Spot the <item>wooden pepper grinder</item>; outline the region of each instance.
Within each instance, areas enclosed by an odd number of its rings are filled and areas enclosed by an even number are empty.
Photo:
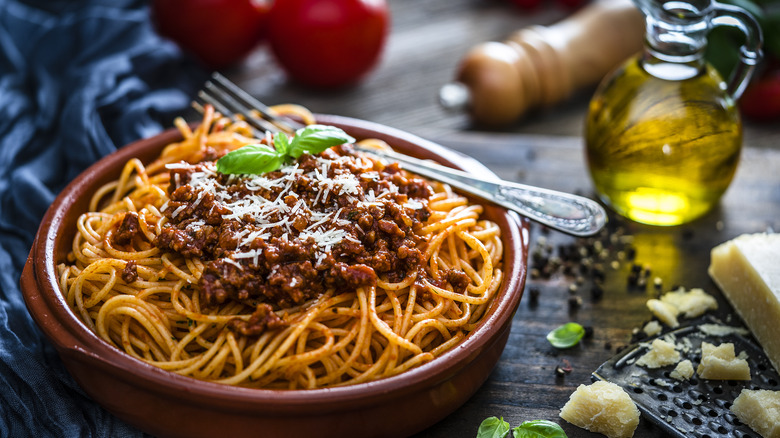
[[[520,119],[529,109],[550,106],[568,97],[578,89],[596,84],[607,74],[643,48],[644,18],[630,0],[597,0],[569,17],[551,26],[532,26],[518,30],[502,42],[486,42],[471,49],[460,63],[456,76],[456,82],[445,85],[440,91],[440,101],[445,108],[468,110],[473,120],[481,125],[494,126],[506,125]]]

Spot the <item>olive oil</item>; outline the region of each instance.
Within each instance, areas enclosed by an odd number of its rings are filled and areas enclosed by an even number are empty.
[[[591,101],[585,129],[587,161],[594,185],[600,197],[617,212],[635,221],[657,225],[679,225],[699,217],[715,206],[730,184],[739,162],[742,140],[741,121],[735,103],[744,90],[761,56],[761,34],[758,22],[743,9],[709,0],[633,0],[645,16],[645,46],[643,52],[603,79]],[[727,26],[741,30],[746,39],[740,50],[740,62],[735,65],[727,84],[704,58],[708,32],[715,26]]]
[[[634,58],[627,63],[599,88],[590,105],[586,128],[587,161],[595,187],[602,199],[619,213],[635,221],[658,225],[677,225],[697,218],[712,208],[729,186],[738,164],[742,141],[741,121],[733,100],[725,91],[725,83],[716,71],[706,63],[702,69]]]

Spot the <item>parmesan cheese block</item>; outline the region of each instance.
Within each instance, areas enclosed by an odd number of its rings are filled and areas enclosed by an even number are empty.
[[[730,408],[742,422],[765,438],[780,438],[780,391],[760,390],[755,390],[743,389]]]
[[[709,274],[746,324],[763,348],[776,370],[780,370],[780,337],[778,333],[780,329],[780,234],[753,234],[740,236],[716,247],[712,250]]]
[[[681,358],[680,354],[675,348],[675,344],[659,339],[655,339],[652,343],[649,351],[642,356],[636,361],[636,365],[644,366],[648,368],[657,368],[678,363]]]
[[[640,412],[628,394],[619,386],[613,383],[604,381],[597,381],[590,385],[580,385],[571,396],[569,400],[561,410],[560,417],[570,423],[593,432],[603,434],[610,438],[628,438],[632,436],[639,422]]]
[[[678,363],[675,369],[670,373],[670,377],[679,380],[688,380],[692,377],[694,373],[694,369],[691,361],[686,359]]]
[[[701,378],[711,380],[751,380],[749,365],[746,360],[735,356],[734,343],[724,343],[717,346],[703,341],[701,345],[702,355],[702,359],[697,369],[697,373]]]

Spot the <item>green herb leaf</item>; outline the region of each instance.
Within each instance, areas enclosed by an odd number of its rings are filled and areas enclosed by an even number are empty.
[[[274,147],[277,153],[283,156],[289,155],[290,143],[290,139],[285,133],[279,132],[274,135],[273,140]]]
[[[524,422],[512,430],[514,438],[567,438],[567,435],[559,425],[553,422],[546,420],[535,420]]]
[[[506,436],[510,429],[510,425],[505,421],[496,417],[489,417],[482,421],[477,432],[477,438],[502,438]]]
[[[260,174],[277,170],[290,158],[297,158],[304,153],[317,154],[333,146],[355,142],[355,139],[348,135],[342,130],[333,126],[319,125],[310,125],[298,130],[292,140],[284,133],[276,133],[273,138],[274,148],[264,144],[247,145],[225,155],[217,161],[217,172],[225,174]]]
[[[581,339],[585,333],[584,327],[577,323],[569,322],[548,333],[546,337],[549,342],[556,348],[569,348],[575,346]]]
[[[225,155],[217,161],[217,172],[225,174],[260,174],[272,171],[277,169],[284,163],[284,156],[268,145],[259,144],[244,146]]]
[[[340,129],[332,126],[322,125],[310,125],[297,131],[295,136],[291,141],[288,154],[294,158],[298,158],[304,153],[316,154],[322,152],[328,148],[346,143],[352,143],[356,140]]]

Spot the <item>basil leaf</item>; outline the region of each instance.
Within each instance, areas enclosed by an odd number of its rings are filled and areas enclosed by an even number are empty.
[[[584,327],[577,323],[573,322],[569,322],[548,333],[546,337],[549,342],[556,348],[569,348],[575,346],[585,334],[585,330]]]
[[[559,425],[553,422],[546,420],[535,420],[524,422],[512,430],[514,438],[567,438],[567,435]]]
[[[506,436],[510,429],[510,425],[505,421],[496,417],[489,417],[482,421],[477,432],[477,438],[502,438]]]
[[[277,153],[281,156],[285,156],[289,154],[290,143],[290,139],[285,133],[279,132],[274,135],[273,140],[274,147]]]
[[[269,146],[262,144],[253,144],[244,146],[225,155],[217,161],[217,172],[225,174],[260,174],[272,171],[277,169],[283,164],[284,156]]]
[[[356,140],[340,129],[332,126],[322,125],[310,125],[306,127],[299,129],[291,141],[288,153],[292,158],[298,158],[304,153],[316,154],[322,152],[331,147],[347,143],[352,143]]]

